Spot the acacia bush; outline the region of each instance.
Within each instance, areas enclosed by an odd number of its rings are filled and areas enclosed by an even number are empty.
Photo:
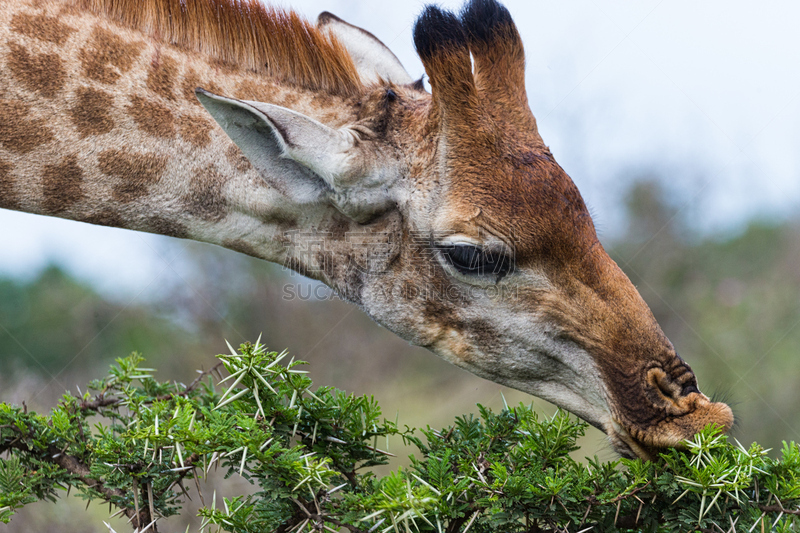
[[[106,378],[93,381],[82,398],[68,393],[48,416],[0,403],[0,520],[8,523],[17,509],[40,500],[55,500],[65,490],[75,489],[84,499],[107,501],[139,531],[157,531],[161,518],[177,514],[190,491],[197,491],[203,503],[201,531],[260,532],[348,531],[354,533],[396,532],[677,531],[800,531],[800,447],[785,442],[779,459],[772,459],[757,443],[745,448],[709,426],[681,450],[669,450],[655,462],[623,459],[604,463],[595,458],[581,464],[570,457],[586,425],[561,412],[544,419],[527,406],[508,407],[497,413],[478,405],[479,415],[461,416],[443,430],[403,428],[384,418],[374,398],[353,396],[327,386],[313,389],[301,363],[255,343],[219,356],[220,363],[188,385],[157,381],[137,353],[117,361]],[[252,494],[221,498],[201,491],[199,481],[220,466],[231,476],[242,476],[255,486]],[[370,468],[388,463],[390,454],[380,448],[395,434],[419,450],[409,466],[378,478]]]

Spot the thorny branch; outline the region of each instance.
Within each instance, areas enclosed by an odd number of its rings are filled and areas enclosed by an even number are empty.
[[[381,412],[373,400],[351,396],[328,388],[317,389],[312,401],[296,402],[312,383],[301,371],[276,364],[285,355],[267,354],[252,345],[243,345],[241,355],[226,358],[228,388],[222,395],[199,384],[220,365],[202,373],[188,386],[164,383],[130,384],[130,379],[115,381],[120,375],[133,376],[141,357],[122,361],[98,396],[90,401],[68,400],[47,417],[0,404],[0,453],[11,452],[14,461],[0,462],[0,518],[6,521],[15,510],[35,498],[52,497],[53,487],[65,484],[81,488],[85,496],[114,503],[135,527],[155,530],[155,520],[177,512],[184,479],[193,477],[200,493],[197,474],[224,456],[229,475],[237,472],[261,488],[255,495],[215,500],[209,507],[201,494],[203,522],[229,532],[247,529],[245,524],[260,523],[279,533],[297,533],[301,531],[400,532],[413,521],[421,530],[455,533],[503,530],[531,533],[600,530],[614,523],[617,528],[634,530],[646,524],[667,524],[671,530],[713,531],[716,520],[702,519],[703,480],[692,476],[717,476],[720,494],[737,490],[743,497],[724,511],[732,520],[731,531],[745,531],[762,512],[771,523],[796,524],[800,471],[800,447],[787,443],[783,461],[769,459],[761,447],[734,447],[710,427],[688,444],[700,449],[705,465],[713,461],[717,471],[698,466],[690,451],[664,453],[659,464],[631,461],[587,467],[571,459],[583,427],[563,414],[544,419],[525,406],[496,413],[481,406],[480,417],[458,417],[454,425],[441,431],[426,429],[398,431],[395,423],[379,423]],[[387,460],[373,438],[399,434],[418,447],[422,455],[410,465],[380,479],[358,469]],[[21,491],[17,482],[3,484],[3,475],[15,467],[18,471],[6,479],[24,479],[39,468],[37,490]],[[85,419],[96,414],[112,420],[111,430],[89,431]],[[680,508],[700,519],[668,518],[681,498]],[[782,475],[781,488],[766,489],[766,475]],[[120,413],[124,401],[143,407]],[[175,392],[156,397],[153,390]],[[325,440],[334,446],[314,446]],[[749,474],[742,465],[754,465]]]
[[[800,516],[800,509],[790,510],[792,509],[786,509],[781,506],[777,505],[759,505],[758,508],[764,512],[773,513],[780,513],[792,515]]]
[[[309,502],[292,498],[295,503],[298,507],[298,510],[292,518],[275,533],[281,533],[284,531],[290,531],[305,520],[309,521],[321,527],[317,529],[323,529],[325,522],[333,524],[340,528],[344,528],[353,533],[367,533],[367,531],[339,520],[329,515],[325,514],[313,513],[308,510]]]
[[[200,371],[198,376],[182,391],[175,394],[169,394],[156,397],[153,401],[162,401],[170,399],[172,396],[185,397],[195,390],[206,377],[219,370],[224,365],[221,362],[216,364],[208,370]],[[105,397],[103,391],[92,401],[82,401],[78,404],[81,411],[97,411],[104,407],[114,407],[120,404],[123,400],[117,397]]]
[[[40,459],[59,466],[90,488],[100,493],[106,501],[124,509],[124,514],[131,519],[133,526],[137,528],[152,521],[148,509],[142,509],[137,517],[134,509],[120,505],[120,500],[126,499],[126,493],[119,488],[113,489],[106,487],[102,481],[93,478],[89,467],[78,459],[51,446],[43,452],[36,453],[32,450],[21,440],[16,440],[0,447],[0,455],[11,449],[15,449],[35,455]]]
[[[104,482],[93,477],[89,466],[77,458],[50,445],[45,451],[37,452],[29,447],[23,440],[17,439],[0,447],[0,454],[14,449],[37,456],[38,459],[57,465],[73,476],[87,487],[101,494],[104,500],[119,507],[130,520],[134,528],[141,528],[153,522],[154,518],[151,514],[151,506],[143,506],[137,513],[135,509],[121,503],[129,498],[128,494],[121,489],[107,487]],[[199,454],[193,454],[184,460],[184,466],[193,467],[200,458]],[[177,483],[186,478],[190,472],[194,472],[194,468],[188,468],[179,472]],[[154,523],[150,529],[157,532],[156,526]],[[4,427],[19,430],[19,428]]]

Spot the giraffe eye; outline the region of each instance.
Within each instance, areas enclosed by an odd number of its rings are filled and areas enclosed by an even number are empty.
[[[438,247],[445,261],[455,268],[461,274],[474,276],[489,275],[497,276],[498,280],[510,273],[513,268],[512,262],[506,254],[485,250],[478,246],[462,243]]]

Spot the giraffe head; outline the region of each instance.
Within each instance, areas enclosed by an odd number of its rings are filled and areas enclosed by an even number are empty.
[[[494,0],[471,0],[459,16],[435,7],[426,8],[413,30],[416,47],[430,80],[432,95],[409,77],[389,50],[371,35],[324,13],[319,26],[337,37],[351,55],[363,82],[362,92],[347,101],[358,120],[336,129],[289,109],[262,102],[238,100],[198,90],[201,102],[269,184],[282,192],[294,225],[283,239],[287,265],[331,285],[383,325],[405,338],[480,376],[544,398],[572,412],[606,432],[616,450],[627,456],[652,457],[659,448],[677,446],[711,422],[729,430],[734,420],[730,408],[703,395],[689,366],[680,358],[633,285],[600,245],[590,215],[575,185],[556,162],[539,135],[524,88],[524,55],[521,39],[508,11]]]

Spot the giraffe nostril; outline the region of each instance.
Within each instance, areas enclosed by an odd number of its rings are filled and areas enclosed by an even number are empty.
[[[661,397],[674,402],[682,395],[682,390],[680,384],[676,383],[670,377],[662,368],[652,368],[648,373],[649,382],[651,387],[656,390]]]
[[[694,381],[692,381],[683,385],[680,395],[682,396],[686,396],[692,393],[700,393],[699,389]]]
[[[675,397],[674,390],[670,387],[668,385],[663,379],[656,379],[655,382],[656,386],[662,395],[668,398],[672,399]]]

